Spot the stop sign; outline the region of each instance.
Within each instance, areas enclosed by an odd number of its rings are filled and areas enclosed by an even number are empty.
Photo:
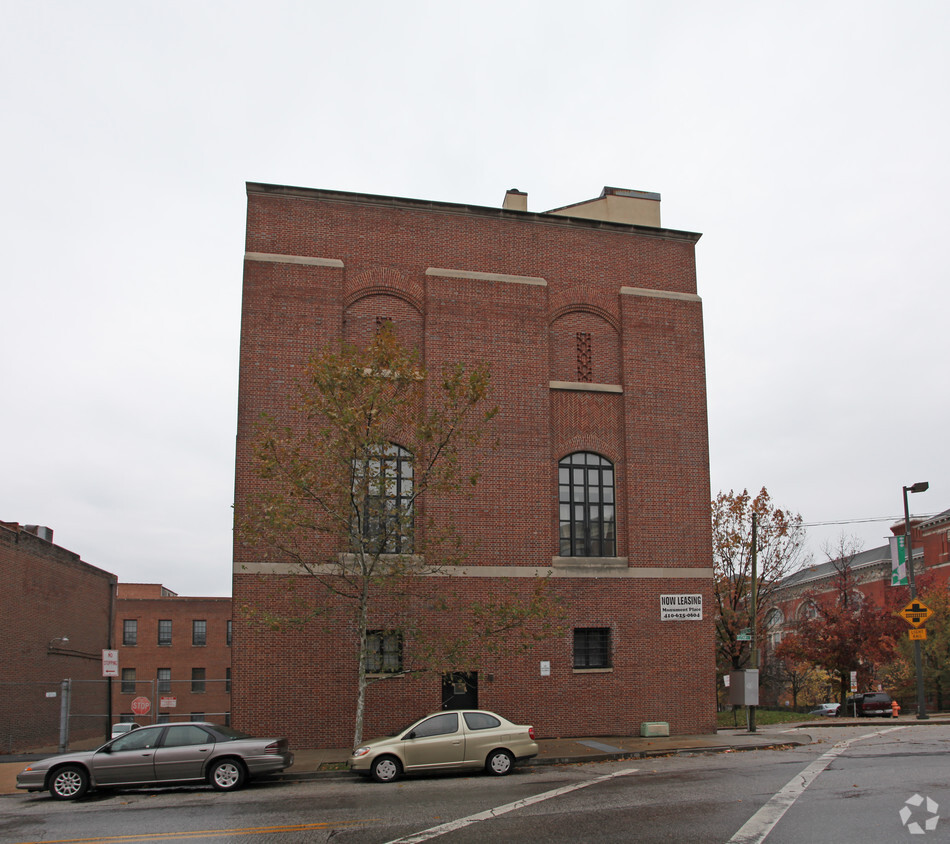
[[[139,696],[132,700],[130,708],[135,715],[145,715],[150,711],[151,705],[149,699],[143,696]]]

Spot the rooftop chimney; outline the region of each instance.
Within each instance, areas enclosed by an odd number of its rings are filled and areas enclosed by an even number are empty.
[[[507,191],[505,197],[502,208],[509,210],[527,211],[527,193],[514,188]]]

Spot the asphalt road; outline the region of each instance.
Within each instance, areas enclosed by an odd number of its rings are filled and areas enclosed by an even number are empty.
[[[569,842],[726,842],[744,844],[766,840],[770,844],[942,841],[950,840],[950,725],[904,727],[878,724],[822,730],[818,742],[787,750],[739,752],[519,769],[507,778],[462,775],[409,779],[390,785],[347,779],[289,783],[258,783],[239,793],[219,794],[203,787],[96,794],[78,803],[58,803],[42,793],[5,797],[0,805],[0,842],[170,842],[180,840],[215,842],[334,842],[338,844],[516,841]]]

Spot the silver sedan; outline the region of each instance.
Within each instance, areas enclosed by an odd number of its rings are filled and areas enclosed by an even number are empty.
[[[142,727],[110,741],[97,750],[57,755],[30,765],[17,776],[17,788],[32,791],[49,790],[52,797],[62,800],[80,799],[89,789],[176,783],[207,782],[219,791],[237,790],[255,775],[279,772],[291,766],[294,758],[286,738],[268,739],[255,738],[224,726],[202,722],[187,722]]]
[[[473,769],[483,768],[487,773],[497,776],[509,774],[516,762],[532,758],[539,753],[532,726],[515,724],[492,712],[477,710],[463,710],[435,713],[423,718],[391,737],[370,741],[355,749],[349,760],[349,769],[362,775],[370,776],[378,782],[393,782],[404,773]]]

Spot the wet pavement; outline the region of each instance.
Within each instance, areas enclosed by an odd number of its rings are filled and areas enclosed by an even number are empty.
[[[917,720],[913,714],[896,719],[886,718],[848,719],[834,718],[761,726],[752,734],[744,727],[720,730],[712,734],[644,738],[639,736],[589,737],[538,739],[539,755],[521,764],[527,766],[609,761],[615,759],[639,758],[689,753],[715,753],[778,748],[813,743],[813,734],[827,727],[866,726],[881,724],[924,725],[936,723],[950,723],[950,716],[935,716],[927,720]],[[344,748],[295,750],[294,766],[271,778],[293,780],[304,780],[352,776],[345,767],[351,750]],[[28,763],[54,754],[45,753],[40,755],[0,756],[0,795],[17,793],[16,776]]]
[[[520,764],[525,766],[605,761],[612,759],[633,758],[691,752],[723,752],[808,743],[810,738],[799,733],[792,735],[762,732],[750,733],[746,730],[724,730],[714,734],[643,738],[626,736],[559,739],[538,739],[539,756]],[[296,780],[352,776],[345,767],[351,751],[345,748],[294,750],[295,758],[293,766],[282,773],[271,777]],[[16,776],[29,762],[44,758],[54,753],[17,756],[0,756],[0,794],[16,794]]]

